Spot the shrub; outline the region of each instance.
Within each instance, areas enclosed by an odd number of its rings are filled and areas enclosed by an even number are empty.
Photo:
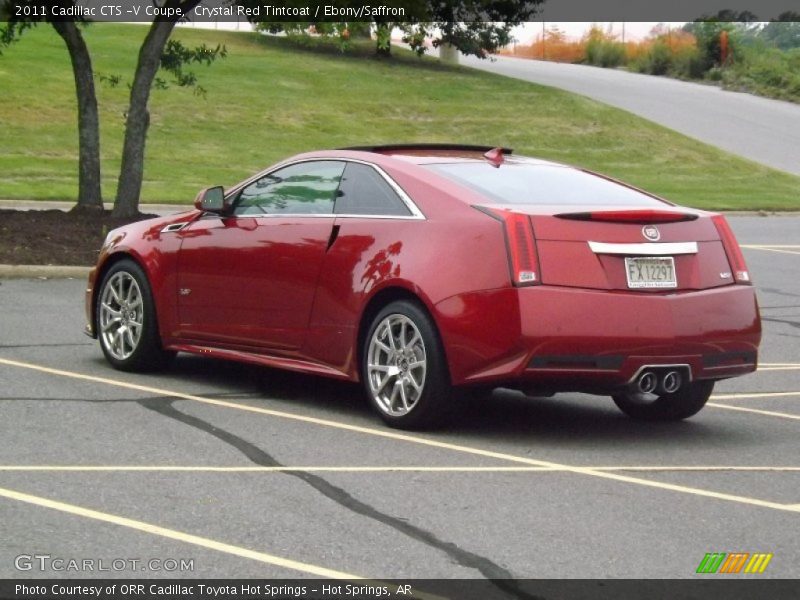
[[[695,36],[703,63],[704,70],[708,70],[714,67],[723,67],[734,63],[742,57],[742,43],[740,33],[735,23],[712,20],[705,21],[698,21],[688,24],[683,28]],[[727,53],[722,42],[724,32],[727,42]]]
[[[530,45],[521,45],[514,48],[513,52],[504,51],[504,53],[527,58],[542,59],[550,61],[574,63],[582,61],[585,55],[585,47],[582,41],[570,41],[562,31],[554,26],[544,32],[544,38],[540,35],[533,40]]]
[[[634,54],[629,54],[632,58],[630,65],[632,69],[639,72],[657,75],[668,75],[681,78],[702,78],[704,74],[703,62],[696,45],[694,36],[686,32],[678,30],[667,30],[656,28],[650,38],[636,45]]]
[[[599,27],[592,27],[586,36],[584,36],[585,46],[585,62],[592,65],[604,67],[615,67],[624,64],[626,60],[626,55],[625,46],[616,40],[615,36],[607,32],[603,32]]]
[[[746,51],[742,59],[735,65],[721,72],[720,78],[726,88],[748,91],[763,95],[800,102],[800,49],[784,51],[774,48],[753,48]]]
[[[670,71],[670,75],[680,78],[687,79],[702,79],[705,74],[705,64],[699,51],[696,47],[686,47],[675,52],[673,56]]]
[[[672,62],[672,54],[667,44],[660,40],[658,40],[651,45],[647,51],[631,63],[632,69],[642,73],[648,73],[654,75],[666,75],[670,70]]]

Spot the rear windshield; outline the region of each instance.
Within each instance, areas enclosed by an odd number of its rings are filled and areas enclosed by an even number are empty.
[[[507,163],[497,168],[488,163],[460,163],[442,164],[425,164],[425,166],[482,194],[497,204],[588,205],[664,206],[664,203],[650,196],[591,174],[573,168],[550,165]]]

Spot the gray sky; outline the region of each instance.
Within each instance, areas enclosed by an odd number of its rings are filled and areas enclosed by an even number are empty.
[[[621,37],[623,26],[623,22],[545,22],[544,26],[549,29],[555,25],[570,38],[578,40],[589,30],[592,25],[597,25],[606,30],[610,27],[611,32]],[[648,36],[653,27],[659,24],[658,22],[624,22],[625,40],[638,40]],[[536,36],[542,35],[542,22],[528,22],[514,29],[513,34],[519,43],[528,44],[532,42]],[[186,25],[200,28],[234,30],[251,30],[249,23],[243,22],[209,22],[201,23],[193,22]],[[663,24],[676,28],[683,26],[685,22],[676,22]]]

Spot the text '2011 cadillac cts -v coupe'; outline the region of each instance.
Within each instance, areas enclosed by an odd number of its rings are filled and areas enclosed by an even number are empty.
[[[389,425],[421,428],[441,421],[465,390],[507,386],[540,396],[571,390],[608,395],[632,418],[655,420],[679,420],[697,413],[710,397],[715,381],[755,371],[761,332],[756,296],[740,249],[723,215],[681,207],[605,177],[568,166],[513,155],[509,149],[450,145],[403,145],[314,152],[292,157],[229,189],[209,188],[198,194],[193,211],[128,225],[108,233],[86,292],[87,333],[98,338],[107,360],[117,369],[140,370],[162,367],[180,351],[362,382],[373,407]]]

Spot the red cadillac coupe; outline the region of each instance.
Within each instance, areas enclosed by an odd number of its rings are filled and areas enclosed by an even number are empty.
[[[215,186],[199,193],[193,210],[112,230],[105,241],[86,289],[87,334],[99,338],[102,351],[113,367],[132,371],[164,367],[177,352],[187,352],[361,382],[374,409],[391,427],[426,427],[441,421],[466,390],[509,386],[537,396],[573,390],[611,396],[620,409],[636,419],[675,420],[692,416],[706,404],[716,381],[755,371],[761,331],[756,295],[739,246],[723,216],[682,207],[603,176],[573,167],[515,155],[506,148],[413,144],[313,152],[292,157],[226,190]]]

